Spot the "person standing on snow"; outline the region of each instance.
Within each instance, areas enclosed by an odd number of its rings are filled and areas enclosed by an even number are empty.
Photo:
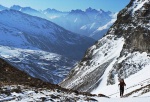
[[[124,91],[124,86],[126,86],[125,81],[124,83],[124,79],[121,79],[119,84],[117,85],[120,86],[120,97],[123,97]]]

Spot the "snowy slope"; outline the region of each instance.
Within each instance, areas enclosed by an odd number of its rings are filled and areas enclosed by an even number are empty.
[[[35,101],[54,102],[58,101],[58,102],[62,101],[67,102],[111,102],[109,101],[114,102],[149,102],[150,98],[145,96],[138,98],[109,98],[94,96],[83,95],[79,95],[74,92],[65,92],[58,89],[53,89],[53,90],[41,88],[36,88],[32,87],[22,86],[10,85],[12,86],[5,86],[1,88],[3,91],[7,91],[6,90],[11,92],[11,95],[1,94],[0,95],[0,101],[18,102]],[[149,96],[150,94],[150,93],[148,94]]]
[[[143,88],[142,86],[138,84],[145,80],[150,78],[149,70],[150,56],[149,57],[150,51],[150,42],[149,44],[150,38],[150,28],[149,21],[150,13],[149,9],[150,5],[150,1],[148,0],[132,0],[117,16],[117,20],[109,30],[107,34],[94,45],[88,49],[84,57],[81,62],[76,65],[74,69],[70,72],[68,76],[64,81],[60,83],[61,86],[66,88],[73,89],[80,91],[90,92],[98,94],[99,93],[103,93],[107,95],[109,95],[117,92],[118,86],[118,79],[120,78],[124,78],[126,82],[128,90],[127,91],[126,95],[129,96],[141,96],[146,93],[150,93],[150,90],[144,91],[147,89],[146,86],[149,85],[149,80],[145,81],[145,83],[143,83]],[[114,97],[115,97],[119,95],[118,93],[113,96]],[[140,94],[136,94],[136,92],[138,93]]]
[[[57,83],[61,81],[67,74],[70,70],[70,69],[75,63],[78,60],[82,57],[86,49],[93,44],[94,40],[87,37],[77,35],[64,29],[61,27],[47,20],[42,19],[37,17],[35,17],[22,13],[18,11],[10,10],[5,10],[0,12],[0,40],[1,52],[0,56],[1,56],[8,61],[13,65],[20,69],[24,70],[30,74],[31,75],[53,83]],[[17,53],[12,53],[15,52]]]
[[[117,36],[111,35],[107,35],[97,42],[97,44],[92,46],[93,47],[89,48],[84,58],[74,69],[70,72],[69,77],[68,77],[63,81],[65,82],[60,83],[61,86],[66,88],[73,89],[81,91],[90,91],[98,85],[101,81],[101,79],[100,79],[107,68],[110,65],[114,63],[115,63],[116,58],[119,57],[121,51],[124,43],[124,38],[117,38]],[[70,83],[72,84],[69,84]],[[87,84],[88,83],[90,84]]]
[[[147,57],[147,53],[143,52],[143,53],[136,52],[132,54],[131,53],[125,57],[123,57],[118,60],[120,64],[122,61],[126,61],[124,62],[126,65],[125,69],[127,69],[124,72],[126,76],[121,75],[123,76],[121,77],[124,77],[131,76],[127,78],[125,80],[127,86],[126,86],[125,90],[125,94],[129,93],[133,91],[135,91],[135,90],[147,85],[150,85],[150,73],[149,75],[150,69],[150,57]],[[107,72],[106,70],[105,73],[104,73],[102,78],[100,79],[103,79],[100,85],[93,91],[91,92],[94,93],[98,94],[101,93],[106,94],[111,96],[112,97],[119,97],[119,96],[118,77],[120,75],[115,75],[114,82],[115,80],[115,84],[113,85],[106,86],[107,84],[107,80],[108,80],[107,78],[109,74],[108,70]],[[141,96],[144,94],[140,94],[144,91],[141,91],[141,93],[134,95],[136,94],[132,94],[132,98],[134,96]],[[113,68],[113,66],[111,65],[111,66],[108,67]],[[109,71],[111,71],[110,68]],[[111,69],[113,70],[115,69]],[[137,72],[138,70],[138,74]],[[124,60],[125,59],[127,60]]]

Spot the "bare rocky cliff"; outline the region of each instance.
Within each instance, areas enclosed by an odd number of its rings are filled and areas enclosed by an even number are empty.
[[[119,13],[117,17],[117,21],[114,24],[109,30],[107,34],[114,34],[118,36],[123,36],[126,40],[125,39],[124,49],[126,49],[130,52],[137,50],[140,51],[145,51],[149,53],[150,51],[150,32],[149,28],[150,26],[150,21],[149,23],[150,17],[150,1],[146,0],[131,0],[131,2],[121,11]],[[141,6],[142,5],[141,9],[139,6]],[[135,9],[139,7],[139,9]],[[144,3],[143,5],[141,4]]]

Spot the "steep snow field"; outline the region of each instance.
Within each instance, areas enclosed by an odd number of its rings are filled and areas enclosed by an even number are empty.
[[[138,72],[139,73],[134,74],[127,78],[125,80],[126,85],[125,90],[125,94],[129,93],[133,91],[142,87],[150,84],[150,73],[149,75],[150,69],[150,58],[147,58],[147,57],[146,53],[141,53],[143,54],[137,53],[136,56],[133,57],[130,61],[130,62],[134,63],[132,62],[137,62],[138,65],[139,61],[141,63],[146,63],[142,65],[144,66],[143,69]],[[104,79],[101,83],[98,88],[95,89],[92,93],[93,93],[97,94],[102,93],[111,97],[119,97],[119,91],[117,75],[116,76],[115,80],[116,84],[112,85],[110,85],[106,86],[107,79]],[[145,95],[140,94],[142,93],[142,89],[141,92],[137,93],[137,92],[134,93],[129,97],[142,96],[140,97],[145,96]],[[105,78],[109,77],[108,76],[107,77],[108,73],[106,71],[103,77]],[[148,92],[149,94],[146,95],[150,97],[150,93],[150,92]],[[132,71],[133,73],[133,70]]]
[[[87,62],[88,61],[85,61],[81,62],[83,66],[80,66],[80,63],[73,70],[77,71],[77,74],[73,76],[68,80],[64,80],[63,84],[61,86],[66,88],[70,88],[68,89],[75,87],[77,84],[77,86],[81,84],[79,83],[85,83],[89,80],[89,76],[87,75],[89,75],[95,70],[99,69],[99,66],[109,62],[110,64],[111,62],[111,65],[115,62],[117,57],[119,57],[121,51],[124,43],[124,38],[115,38],[117,37],[113,35],[109,35],[102,38],[102,39],[98,41],[97,45],[93,45],[89,50],[90,53],[91,51],[90,55],[86,55],[88,56],[92,56],[92,58],[88,63],[91,63],[87,65]],[[98,71],[93,75],[90,77],[97,77],[97,74],[101,73],[101,71],[105,72],[105,68],[104,70],[100,70],[98,73]],[[110,65],[110,68],[107,68],[106,71],[110,71],[108,70],[112,67]],[[95,85],[97,81],[93,83],[90,83],[94,85]],[[86,90],[87,90],[91,87],[87,87]],[[100,78],[99,80],[101,80]],[[113,60],[115,61],[112,61]],[[107,80],[107,77],[106,78]]]

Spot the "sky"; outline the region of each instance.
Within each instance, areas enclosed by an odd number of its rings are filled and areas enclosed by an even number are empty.
[[[103,9],[104,11],[108,11],[117,12],[124,8],[130,1],[131,0],[0,0],[0,4],[6,7],[9,7],[13,5],[19,5],[23,7],[29,7],[39,10],[43,10],[49,8],[54,9],[52,8],[62,11],[68,11],[77,9],[81,9],[84,10],[90,7],[96,9]]]

